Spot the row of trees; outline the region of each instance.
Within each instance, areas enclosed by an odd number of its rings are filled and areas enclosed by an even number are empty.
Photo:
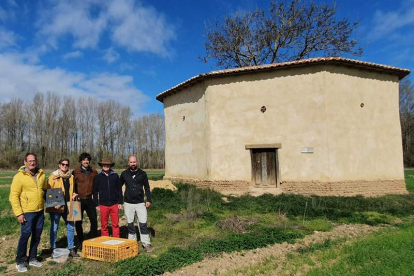
[[[21,164],[25,153],[29,151],[36,153],[42,167],[55,167],[57,160],[63,157],[71,158],[72,163],[77,161],[77,156],[84,151],[89,152],[94,158],[95,163],[104,156],[112,156],[120,167],[126,165],[128,155],[137,154],[142,168],[164,168],[165,133],[164,128],[164,117],[160,114],[152,114],[133,120],[131,109],[112,100],[100,101],[90,97],[76,99],[69,97],[62,97],[55,93],[46,93],[48,94],[37,93],[31,102],[25,102],[20,99],[14,99],[7,103],[0,104],[0,167],[5,168],[15,167]]]

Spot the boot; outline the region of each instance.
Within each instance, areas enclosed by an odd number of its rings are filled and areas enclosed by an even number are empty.
[[[74,250],[76,249],[70,249],[70,251],[69,256],[72,257],[80,257],[80,255],[78,255],[76,251]]]

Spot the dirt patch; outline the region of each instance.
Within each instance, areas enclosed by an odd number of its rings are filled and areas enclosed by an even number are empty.
[[[160,188],[167,189],[175,191],[178,189],[172,184],[173,183],[169,180],[163,180],[155,181],[149,180],[149,183],[151,191],[155,188]]]
[[[186,275],[191,276],[196,274],[199,275],[222,275],[238,269],[263,262],[266,259],[271,257],[281,262],[286,259],[288,254],[295,252],[301,248],[305,248],[313,244],[322,243],[327,240],[336,240],[342,238],[354,239],[359,236],[362,236],[374,231],[378,231],[381,227],[376,227],[365,225],[340,225],[328,232],[317,232],[302,239],[297,241],[295,244],[288,244],[287,242],[249,251],[237,252],[229,254],[225,253],[220,257],[205,259],[202,261],[183,268],[171,273],[168,272],[164,274],[169,276]]]

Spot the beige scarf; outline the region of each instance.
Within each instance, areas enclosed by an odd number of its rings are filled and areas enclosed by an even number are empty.
[[[70,178],[72,174],[70,170],[69,170],[65,173],[63,173],[59,168],[58,172],[59,176],[64,179],[66,179]]]

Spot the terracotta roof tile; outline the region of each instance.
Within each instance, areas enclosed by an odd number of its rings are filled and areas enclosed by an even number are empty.
[[[269,64],[257,66],[251,66],[239,68],[220,70],[210,72],[198,75],[191,78],[161,93],[156,96],[156,99],[162,102],[165,97],[177,92],[186,87],[192,85],[205,79],[218,76],[249,73],[252,72],[256,72],[295,67],[302,66],[320,64],[337,64],[355,67],[390,74],[397,75],[401,79],[410,74],[410,70],[385,65],[362,61],[338,57],[319,57],[287,62]]]

